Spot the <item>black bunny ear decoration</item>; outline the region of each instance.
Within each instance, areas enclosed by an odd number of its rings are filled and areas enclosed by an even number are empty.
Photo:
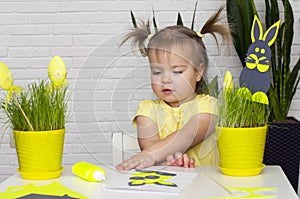
[[[246,65],[243,69],[240,75],[240,87],[247,87],[253,93],[259,92],[266,93],[268,92],[270,85],[270,72],[269,72],[271,56],[271,51],[270,47],[275,41],[277,37],[280,25],[280,21],[275,22],[263,35],[263,31],[261,23],[257,16],[255,15],[251,31],[251,37],[252,43],[248,49],[245,60]]]

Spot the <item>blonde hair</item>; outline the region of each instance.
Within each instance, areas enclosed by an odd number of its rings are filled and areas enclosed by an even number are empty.
[[[177,25],[167,27],[159,31],[152,36],[149,41],[147,45],[148,38],[151,33],[150,28],[150,21],[145,22],[141,22],[140,27],[135,28],[128,34],[126,36],[121,45],[123,45],[127,40],[132,39],[132,48],[138,48],[142,56],[148,56],[150,50],[160,50],[171,51],[172,48],[177,47],[182,48],[180,47],[189,46],[195,54],[191,60],[195,68],[198,70],[201,63],[203,64],[203,70],[202,72],[204,77],[207,70],[208,62],[208,57],[205,46],[203,42],[202,37],[199,36],[199,31],[198,33],[186,27]],[[225,41],[229,50],[230,43],[230,35],[228,26],[224,24],[217,24],[221,20],[220,15],[224,8],[222,7],[208,19],[200,31],[201,35],[204,35],[208,33],[212,35],[216,41],[217,47],[219,44],[217,38],[216,33],[221,35],[223,41]],[[204,78],[201,78],[196,87],[196,93],[203,93],[205,88]]]

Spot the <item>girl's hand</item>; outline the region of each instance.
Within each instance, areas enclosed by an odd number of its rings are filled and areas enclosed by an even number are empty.
[[[152,166],[155,164],[155,160],[150,154],[142,152],[141,152],[137,154],[117,165],[116,164],[116,169],[121,170],[126,170],[137,169],[141,169]]]
[[[175,155],[169,155],[167,158],[167,166],[178,166],[188,168],[193,168],[195,167],[195,163],[194,159],[190,157],[186,154],[183,154],[179,152],[175,153]]]

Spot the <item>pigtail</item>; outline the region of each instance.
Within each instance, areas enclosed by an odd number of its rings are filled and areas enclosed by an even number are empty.
[[[218,24],[219,21],[223,19],[223,18],[220,17],[221,13],[224,9],[224,5],[223,7],[220,7],[218,11],[212,16],[210,17],[202,28],[200,32],[204,35],[204,34],[209,33],[213,36],[217,44],[218,47],[219,45],[215,32],[221,35],[223,41],[225,41],[228,49],[230,48],[230,32],[228,26],[227,26],[223,24]]]
[[[147,49],[145,43],[148,37],[151,33],[150,28],[150,22],[149,19],[146,23],[142,21],[141,20],[140,27],[133,28],[131,32],[126,35],[124,40],[121,42],[120,46],[121,46],[130,39],[132,40],[131,46],[134,50],[137,46],[142,56],[147,56],[148,54]]]

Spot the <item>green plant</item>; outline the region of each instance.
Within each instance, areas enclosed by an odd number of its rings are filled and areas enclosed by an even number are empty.
[[[284,19],[280,27],[278,36],[275,45],[271,46],[272,55],[271,60],[271,66],[272,74],[271,85],[268,93],[270,101],[271,113],[271,120],[280,121],[285,120],[288,114],[292,100],[297,89],[298,84],[300,79],[299,73],[300,67],[300,57],[296,64],[292,67],[290,62],[291,50],[294,32],[293,27],[294,22],[293,11],[290,2],[287,0],[282,0],[283,5],[284,9]],[[276,0],[265,0],[266,8],[266,24],[267,28],[271,26],[273,22],[280,19],[278,4]]]
[[[8,121],[11,125],[12,129],[16,130],[25,131],[32,131],[31,126],[35,131],[48,130],[53,130],[65,128],[65,120],[66,112],[67,108],[66,97],[67,86],[60,87],[56,87],[52,84],[47,83],[45,79],[37,83],[31,83],[20,95],[16,95],[14,99],[5,104],[6,103],[4,99],[1,99],[1,107],[3,111],[7,114]],[[22,111],[25,113],[26,117],[23,115]],[[20,106],[22,109],[21,111]],[[29,125],[28,120],[30,123]]]
[[[251,38],[250,36],[252,24],[254,17],[257,13],[255,5],[253,0],[227,0],[226,4],[227,14],[227,18],[229,25],[230,23],[231,34],[234,46],[241,62],[243,65],[244,63],[245,55],[246,55],[248,48],[252,42],[251,43]]]
[[[65,128],[67,105],[67,92],[68,86],[66,80],[66,70],[64,62],[59,56],[54,56],[49,64],[48,73],[51,81],[45,80],[41,80],[38,82],[29,83],[25,89],[14,85],[12,75],[8,67],[4,63],[0,62],[0,87],[7,91],[6,97],[0,99],[1,120],[4,121],[6,127],[10,127],[14,130],[25,131],[37,131],[56,130]]]
[[[294,21],[293,12],[290,2],[287,0],[282,0],[284,15],[279,31],[276,42],[271,47],[272,54],[271,59],[271,83],[268,95],[270,102],[270,107],[271,111],[269,119],[271,121],[282,121],[286,119],[290,108],[291,103],[297,88],[300,78],[299,74],[300,66],[300,57],[295,66],[291,66],[290,60],[293,35],[293,25]],[[256,14],[256,8],[253,0],[247,1],[227,0],[227,14],[230,25],[233,43],[243,66],[244,66],[244,58],[248,48],[251,43],[250,39],[251,31],[251,24],[255,14]],[[273,24],[280,19],[278,4],[277,0],[265,0],[266,10],[265,16],[266,28],[267,29]]]
[[[224,89],[220,92],[219,97],[219,107],[218,105],[219,110],[218,121],[217,125],[223,127],[235,128],[246,127],[258,127],[267,125],[269,114],[269,108],[267,104],[259,103],[252,99],[252,94],[248,89],[244,88],[240,88],[236,86],[231,87],[233,88]]]
[[[210,82],[207,80],[204,81],[205,87],[204,85],[205,91],[204,89],[204,94],[208,94],[209,95],[217,98],[219,93],[218,80],[218,76],[215,76]]]

